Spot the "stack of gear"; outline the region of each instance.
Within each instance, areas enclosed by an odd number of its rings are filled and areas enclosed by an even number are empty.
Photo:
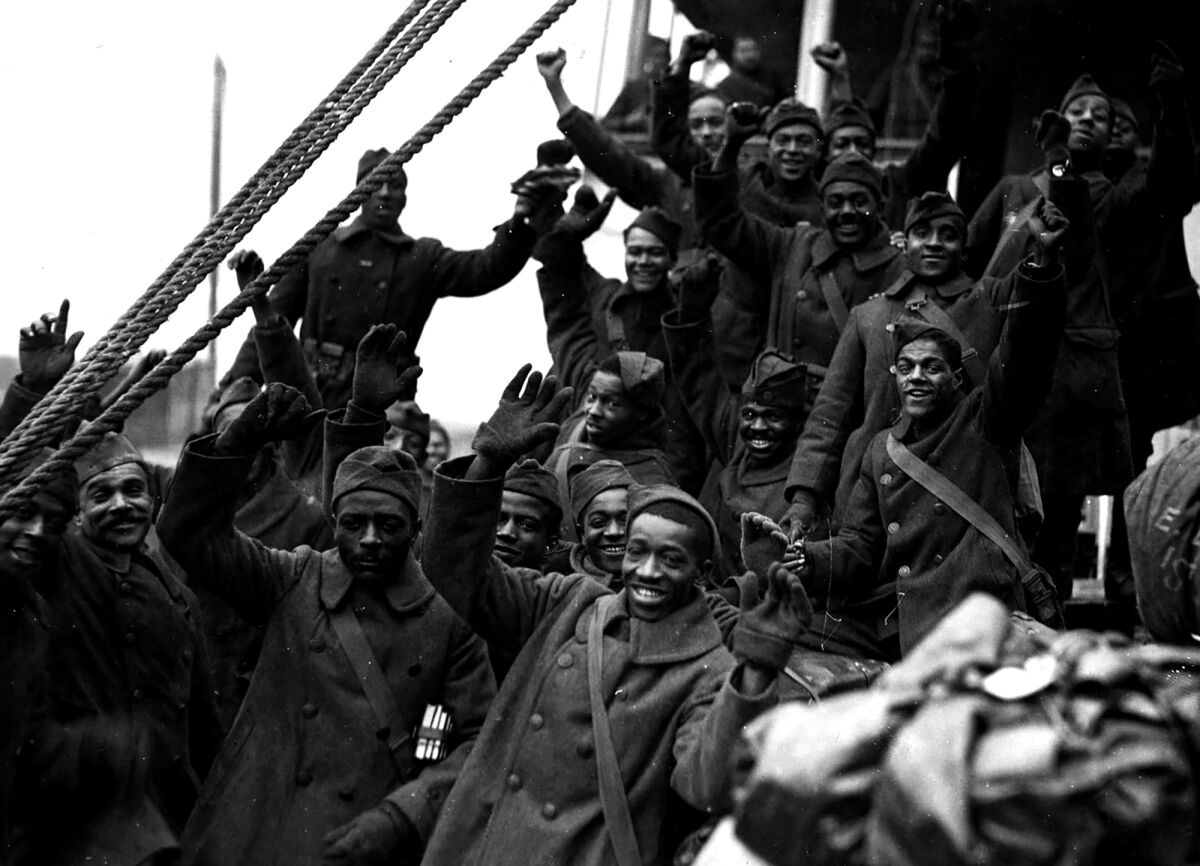
[[[1196,767],[1200,766],[1200,650],[1152,645],[1135,647],[1120,636],[1081,631],[1058,634],[982,595],[973,595],[956,608],[904,661],[882,675],[870,689],[831,697],[816,705],[788,704],[762,717],[747,729],[751,765],[735,802],[737,839],[774,866],[907,866],[911,864],[1166,864],[1196,862],[1199,807]]]

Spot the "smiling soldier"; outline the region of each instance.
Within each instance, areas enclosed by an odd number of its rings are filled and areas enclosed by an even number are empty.
[[[174,556],[249,622],[265,623],[262,653],[241,710],[189,822],[183,843],[186,864],[370,864],[417,858],[495,691],[483,644],[436,594],[411,552],[420,521],[420,477],[411,455],[380,444],[345,451],[351,438],[381,442],[387,427],[384,411],[416,378],[416,370],[396,374],[404,343],[393,325],[376,325],[358,346],[351,399],[344,414],[325,420],[327,503],[332,515],[336,548],[322,553],[303,545],[291,551],[271,549],[236,532],[232,523],[237,492],[254,456],[265,444],[308,433],[308,404],[297,390],[273,382],[220,434],[195,440],[184,452],[159,523],[163,541]],[[425,718],[431,706],[446,710],[454,725],[443,738],[442,760],[430,759]]]
[[[864,157],[853,152],[833,161],[823,173],[820,187],[826,227],[804,225],[780,229],[743,211],[737,198],[736,149],[731,156],[724,153],[712,167],[696,168],[697,215],[706,235],[715,249],[756,276],[764,287],[769,286],[769,296],[758,299],[755,305],[769,310],[765,343],[808,365],[810,377],[820,379],[829,363],[850,310],[895,282],[905,264],[879,217],[881,173]]]
[[[525,366],[509,384],[494,415],[480,427],[473,443],[476,456],[447,462],[437,469],[426,537],[424,567],[441,594],[491,643],[504,643],[520,653],[492,708],[479,740],[446,804],[423,862],[429,864],[590,864],[666,862],[674,842],[666,817],[673,794],[699,810],[729,808],[730,753],[743,724],[776,702],[775,679],[812,614],[799,579],[777,566],[768,570],[766,599],[743,609],[734,639],[734,655],[727,651],[698,584],[708,572],[717,543],[715,525],[697,501],[678,489],[663,485],[631,488],[628,495],[628,526],[620,592],[615,593],[588,575],[526,574],[488,555],[505,472],[514,459],[557,433],[556,419],[570,396]]]
[[[1002,280],[985,278],[977,283],[963,273],[967,218],[948,194],[931,192],[911,201],[905,223],[906,271],[883,294],[851,310],[826,378],[805,426],[788,475],[786,491],[791,504],[784,524],[793,540],[814,527],[822,514],[830,517],[833,532],[842,524],[843,510],[858,477],[861,461],[874,435],[892,424],[900,408],[900,398],[891,377],[896,327],[905,322],[928,322],[951,334],[962,347],[965,388],[983,384],[988,361],[998,341],[1003,318],[998,309],[1010,300],[1015,284],[1028,279],[1019,270]]]
[[[900,422],[874,435],[866,452],[839,532],[829,541],[803,541],[804,563],[799,566],[818,607],[818,618],[804,643],[828,651],[895,662],[945,614],[972,591],[987,591],[1015,609],[1025,610],[1028,554],[1021,549],[1015,527],[1014,500],[1021,436],[1049,392],[1065,311],[1065,278],[1056,255],[1068,222],[1052,205],[1043,202],[1031,218],[1036,252],[1023,265],[999,341],[982,384],[963,394],[963,347],[953,336],[929,321],[909,320],[895,326],[892,373],[901,411]],[[1048,581],[1040,589],[1052,595]],[[1007,536],[1004,545],[992,538]]]

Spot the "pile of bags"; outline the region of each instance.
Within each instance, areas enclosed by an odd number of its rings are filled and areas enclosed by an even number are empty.
[[[1200,649],[1134,645],[1120,635],[1051,631],[982,594],[964,600],[904,661],[882,674],[869,689],[824,698],[819,704],[785,704],[749,726],[735,813],[736,836],[741,843],[773,866],[904,866],[920,864],[1056,864],[1169,864],[1195,862],[1200,805],[1197,770],[1200,765]]]

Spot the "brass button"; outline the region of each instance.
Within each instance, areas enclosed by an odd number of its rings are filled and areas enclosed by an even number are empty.
[[[594,750],[591,742],[586,740],[578,742],[575,748],[576,754],[581,758],[589,758],[593,755]]]
[[[310,702],[304,704],[301,709],[301,713],[305,719],[312,719],[316,717],[318,713],[317,707]]]
[[[135,633],[131,630],[124,635],[124,642],[127,644],[133,644],[136,639]]]
[[[124,581],[119,584],[119,590],[122,594],[129,595],[132,591],[132,585],[129,581]]]
[[[933,561],[935,565],[941,565],[944,561],[944,556],[938,554],[933,557]]]
[[[509,788],[513,790],[517,790],[521,788],[522,784],[522,779],[515,773],[509,776],[506,781]]]
[[[945,514],[946,509],[944,505],[940,502],[934,504],[933,509],[934,514],[940,516]]]
[[[305,787],[309,785],[313,780],[312,774],[307,770],[301,770],[296,774],[295,781],[298,786]]]
[[[887,486],[893,481],[893,476],[889,473],[884,473],[880,478],[880,484],[883,486]]]
[[[898,576],[901,578],[906,578],[910,576],[911,570],[909,566],[905,565],[898,568]]]
[[[324,651],[325,647],[324,641],[320,637],[315,637],[309,640],[309,648],[312,652],[319,653]]]
[[[796,295],[797,299],[802,300],[807,299],[808,295],[807,290],[802,289],[797,291]]]
[[[887,527],[887,532],[890,534],[894,534],[899,531],[900,525],[896,522],[890,522]]]
[[[543,817],[548,820],[553,820],[557,814],[557,809],[555,805],[551,803],[546,803],[541,810]]]
[[[135,700],[140,700],[143,696],[143,691],[139,688],[135,688],[132,692],[132,698]]]
[[[564,652],[558,656],[557,663],[559,667],[565,669],[573,666],[575,658],[570,652]]]
[[[543,716],[537,713],[533,713],[530,718],[530,726],[536,730],[542,728],[544,724],[544,720]]]

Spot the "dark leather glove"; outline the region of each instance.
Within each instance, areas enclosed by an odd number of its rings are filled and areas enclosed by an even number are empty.
[[[1156,41],[1151,58],[1152,68],[1149,83],[1150,90],[1162,101],[1180,100],[1184,99],[1186,88],[1186,77],[1184,69],[1174,52],[1163,41]]]
[[[423,371],[419,366],[402,366],[405,359],[406,334],[393,324],[378,324],[372,326],[357,345],[351,400],[361,409],[380,415],[403,395],[414,393],[416,381]]]
[[[576,192],[572,208],[557,221],[555,230],[567,234],[581,242],[597,231],[603,223],[611,209],[616,197],[616,190],[609,190],[602,200],[598,199],[593,188],[585,183]]]
[[[271,383],[249,403],[241,415],[234,419],[218,437],[215,444],[216,453],[225,456],[249,456],[255,454],[264,446],[273,442],[284,441],[304,436],[323,420],[325,412],[310,412],[309,404],[299,390],[280,383]]]
[[[691,263],[673,269],[668,276],[668,286],[677,300],[677,307],[686,319],[692,320],[708,315],[719,291],[721,274],[723,267],[721,258],[713,252],[707,252],[704,256]]]
[[[543,380],[541,372],[531,372],[531,365],[525,364],[504,389],[499,405],[489,420],[480,425],[472,442],[472,449],[490,464],[493,470],[502,473],[517,462],[520,457],[540,445],[557,437],[560,429],[558,422],[573,393],[570,387],[558,389],[556,377],[550,376]]]
[[[786,665],[795,643],[805,633],[813,617],[812,605],[799,577],[777,562],[769,567],[767,574],[767,593],[761,601],[757,599],[759,581],[756,576],[754,581],[747,580],[742,587],[741,610],[738,623],[733,632],[733,653],[740,661],[778,671]]]

